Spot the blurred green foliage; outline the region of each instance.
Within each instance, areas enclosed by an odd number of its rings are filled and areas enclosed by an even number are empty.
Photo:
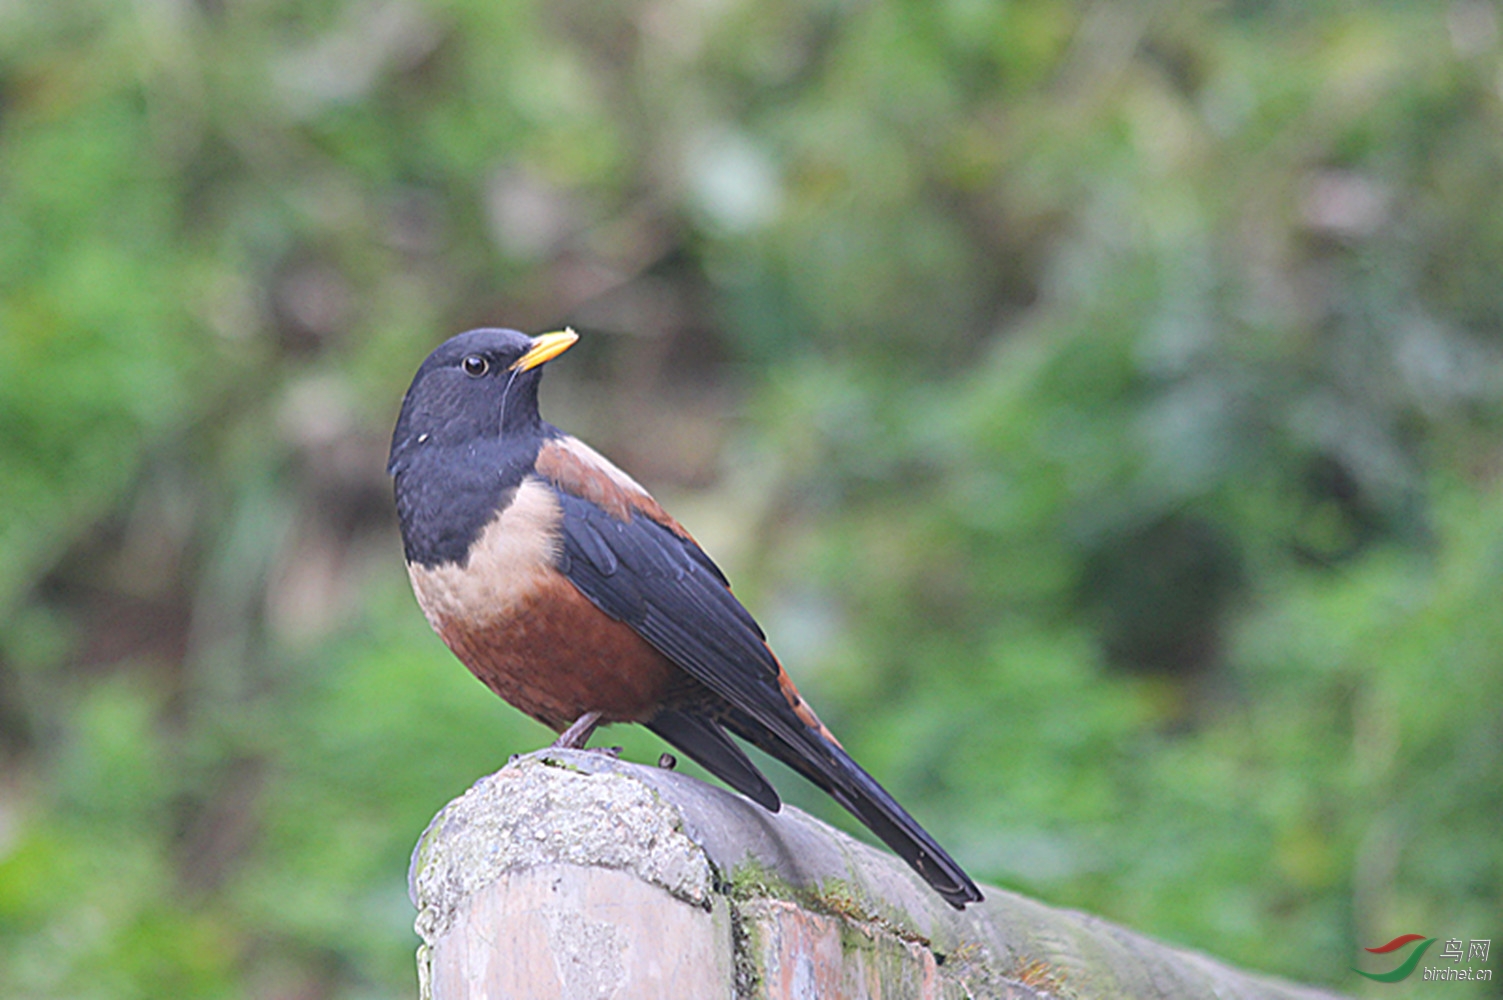
[[[1364,947],[1401,934],[1503,939],[1503,448],[1503,143],[1498,12],[1490,2],[774,2],[525,3],[520,0],[76,0],[0,4],[0,996],[21,997],[401,997],[415,990],[404,856],[429,816],[470,782],[548,735],[483,691],[433,639],[405,588],[383,472],[384,440],[409,375],[432,344],[468,326],[576,324],[588,336],[548,377],[544,408],[650,484],[717,555],[832,729],[978,876],[1257,968],[1379,996],[1347,971]],[[785,771],[778,782],[800,806],[846,821]],[[649,735],[612,732],[638,760],[657,753]]]

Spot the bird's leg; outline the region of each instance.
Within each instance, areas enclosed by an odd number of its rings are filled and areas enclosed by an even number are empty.
[[[583,749],[599,723],[602,716],[601,711],[589,711],[582,715],[562,733],[552,745],[554,748],[569,749]]]

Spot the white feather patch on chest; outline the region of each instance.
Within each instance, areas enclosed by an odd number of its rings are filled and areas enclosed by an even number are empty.
[[[476,627],[511,616],[536,593],[557,562],[561,548],[560,527],[562,512],[554,492],[538,478],[530,477],[520,485],[511,503],[487,525],[473,545],[466,566],[450,563],[431,568],[409,563],[409,575],[419,604],[434,630],[444,633],[444,623],[463,622]]]

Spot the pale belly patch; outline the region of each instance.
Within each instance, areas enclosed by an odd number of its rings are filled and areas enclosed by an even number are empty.
[[[417,600],[433,628],[442,632],[441,623],[465,621],[477,626],[508,618],[535,596],[546,578],[553,573],[562,544],[558,533],[562,510],[550,487],[531,477],[519,486],[510,504],[488,524],[471,547],[466,564],[448,563],[431,568],[409,563],[409,574]]]
[[[518,708],[560,731],[586,711],[602,711],[606,721],[644,721],[654,714],[668,690],[682,684],[682,672],[628,626],[607,616],[584,597],[557,569],[562,511],[551,489],[535,478],[522,483],[509,506],[487,526],[474,544],[464,567],[454,562],[434,567],[408,565],[413,588],[427,620],[459,659],[493,691]]]

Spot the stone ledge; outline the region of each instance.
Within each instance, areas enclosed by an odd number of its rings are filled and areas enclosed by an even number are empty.
[[[604,754],[550,749],[518,758],[446,806],[428,827],[414,853],[409,882],[423,944],[418,957],[424,996],[439,1000],[500,996],[641,998],[667,996],[747,998],[840,997],[1217,997],[1229,1000],[1312,1000],[1333,995],[1236,970],[1199,954],[1167,946],[1085,914],[1054,909],[1001,889],[986,888],[987,902],[955,912],[897,858],[857,841],[790,806],[773,815],[739,796],[675,772],[618,761]]]

